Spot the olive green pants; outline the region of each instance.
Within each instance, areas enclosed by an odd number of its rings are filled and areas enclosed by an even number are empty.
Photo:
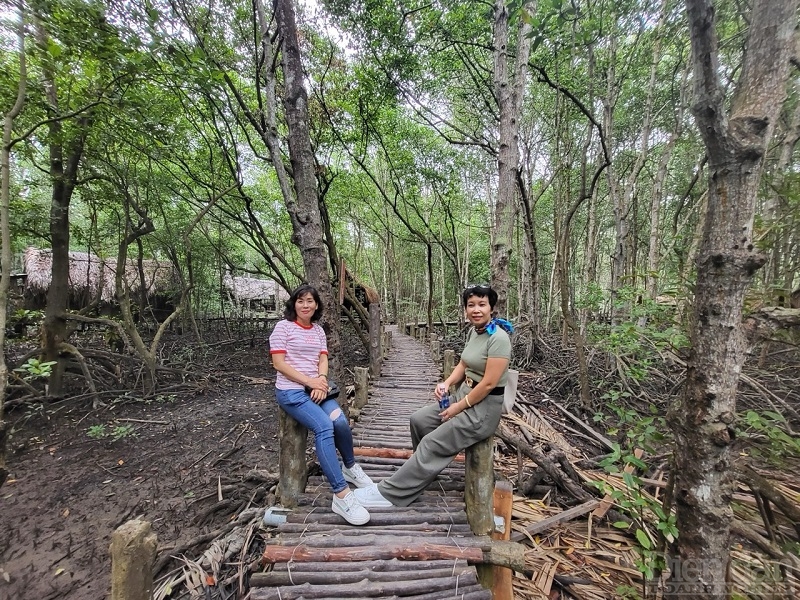
[[[474,406],[463,411],[454,418],[446,422],[442,422],[438,405],[433,403],[422,408],[413,413],[410,419],[410,428],[414,453],[393,475],[378,484],[378,488],[381,494],[394,505],[404,507],[412,503],[436,478],[449,464],[459,452],[493,435],[499,423],[502,412],[503,394],[488,396]],[[469,392],[469,388],[463,384],[454,397],[460,399]]]

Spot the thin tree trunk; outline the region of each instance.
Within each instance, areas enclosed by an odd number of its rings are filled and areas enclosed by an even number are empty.
[[[27,83],[25,47],[25,19],[24,4],[20,3],[17,27],[19,70],[19,79],[15,104],[4,116],[3,141],[0,157],[0,244],[2,245],[0,259],[0,349],[5,349],[5,333],[11,270],[12,264],[10,226],[9,222],[10,200],[11,157],[13,124],[15,119],[20,113],[24,105]],[[8,367],[4,351],[0,357],[0,488],[4,484],[8,475],[6,456],[7,456],[7,434],[8,428],[4,415],[4,407],[8,378]]]
[[[670,582],[684,586],[671,598],[723,599],[728,597],[728,573],[732,514],[730,503],[735,479],[731,463],[731,446],[736,415],[736,390],[747,346],[740,326],[744,296],[756,271],[764,264],[764,258],[755,246],[753,232],[755,205],[765,154],[784,100],[792,34],[796,18],[796,0],[755,0],[752,7],[741,76],[727,117],[719,73],[714,8],[711,0],[686,0],[693,54],[695,91],[694,114],[707,149],[709,166],[709,193],[706,225],[698,258],[697,282],[690,336],[692,346],[687,365],[687,379],[682,396],[668,417],[675,435],[675,500],[680,534],[673,549]]]
[[[284,78],[284,89],[283,102],[288,132],[289,156],[292,168],[293,193],[284,197],[292,224],[293,232],[292,240],[300,250],[306,275],[309,282],[317,288],[326,307],[322,322],[328,336],[328,345],[331,357],[332,372],[341,379],[341,350],[338,301],[334,295],[328,268],[328,254],[323,239],[318,188],[315,172],[315,162],[309,133],[308,98],[303,79],[303,72],[293,0],[274,0],[274,8],[281,45],[281,61]]]
[[[519,163],[519,149],[518,145],[519,125],[527,76],[527,64],[530,53],[531,39],[529,35],[531,28],[530,19],[520,19],[520,29],[518,35],[513,81],[508,72],[509,10],[505,0],[496,0],[494,10],[494,83],[499,112],[498,189],[497,201],[494,219],[494,233],[491,256],[491,273],[492,285],[498,293],[496,311],[500,314],[506,314],[510,284],[509,264],[514,240],[513,235],[516,218],[516,198]],[[521,9],[530,15],[535,5],[533,1],[525,1]]]
[[[70,232],[69,209],[73,193],[77,183],[78,171],[84,148],[85,141],[92,124],[92,118],[84,112],[75,119],[76,132],[73,138],[65,143],[62,122],[54,118],[48,123],[49,137],[50,176],[53,187],[51,197],[49,228],[52,250],[51,282],[48,290],[43,325],[43,351],[45,360],[56,362],[49,379],[49,394],[59,396],[63,390],[64,361],[60,360],[60,347],[68,338],[67,323],[64,317],[68,306],[69,294],[69,260]],[[42,72],[48,107],[52,117],[59,117],[59,100],[55,74],[52,65],[45,61]],[[36,39],[39,46],[46,50],[49,40],[40,15],[36,15],[35,22]]]

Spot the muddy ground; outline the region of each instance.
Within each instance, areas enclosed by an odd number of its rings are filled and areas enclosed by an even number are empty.
[[[274,396],[274,376],[265,347],[244,339],[241,343],[223,345],[204,357],[205,383],[193,392],[164,393],[144,403],[134,393],[95,409],[85,400],[30,404],[16,408],[8,416],[13,425],[9,460],[10,478],[0,490],[0,600],[95,600],[110,597],[110,535],[115,528],[135,516],[152,522],[162,555],[224,525],[243,505],[268,501],[261,493],[257,498],[247,497],[253,487],[242,484],[253,468],[277,474],[279,414]],[[223,488],[227,506],[218,504],[218,486]],[[356,353],[349,362],[359,362]]]

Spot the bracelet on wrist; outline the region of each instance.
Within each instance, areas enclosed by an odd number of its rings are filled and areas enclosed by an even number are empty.
[[[318,376],[319,377],[323,377],[327,379],[328,375],[323,373],[319,373]]]
[[[472,405],[470,404],[468,394],[464,396],[464,399],[468,407],[468,408],[472,408]]]

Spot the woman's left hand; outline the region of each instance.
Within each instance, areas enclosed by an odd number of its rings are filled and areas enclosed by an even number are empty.
[[[442,420],[444,422],[448,421],[458,415],[461,411],[460,403],[454,403],[439,413]]]

